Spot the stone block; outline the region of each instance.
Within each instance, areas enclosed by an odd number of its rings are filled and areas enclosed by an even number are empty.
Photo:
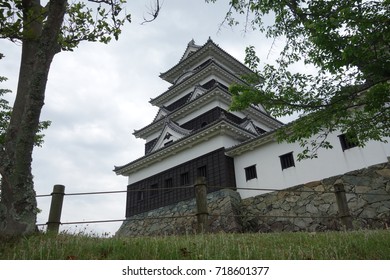
[[[371,219],[377,217],[377,214],[376,209],[372,208],[367,208],[363,210],[360,214],[360,218],[367,218]]]
[[[285,200],[288,202],[293,203],[297,202],[300,198],[298,195],[294,195],[287,197]]]
[[[334,193],[324,193],[326,194],[322,194],[321,197],[322,201],[325,203],[332,203],[336,201],[336,197]]]
[[[293,224],[301,229],[305,229],[309,227],[309,223],[310,224],[308,219],[296,218],[295,220],[294,218]]]
[[[386,178],[390,178],[390,169],[388,168],[384,168],[386,169],[377,170],[376,173],[381,176]]]
[[[374,190],[364,195],[361,197],[367,201],[367,203],[371,204],[376,202],[390,200],[390,197],[388,193],[384,190]]]
[[[290,204],[286,203],[282,203],[284,204],[281,204],[280,208],[286,211],[289,211],[291,208]]]
[[[342,181],[347,184],[353,185],[354,186],[358,185],[369,186],[371,183],[372,179],[369,177],[363,177],[347,175],[343,175],[345,176],[342,176]]]
[[[366,193],[370,191],[372,189],[368,186],[363,185],[363,186],[358,185],[356,186],[355,187],[355,192],[358,193]]]
[[[325,212],[325,213],[329,210],[330,206],[331,205],[327,203],[323,203],[325,204],[322,204],[318,206],[318,210],[321,212]]]
[[[357,198],[348,202],[348,206],[351,212],[355,212],[366,206],[367,204],[366,200],[365,200],[361,198]]]
[[[318,208],[311,204],[307,204],[306,207],[306,211],[311,214],[317,214],[319,212],[318,209]]]
[[[321,184],[317,186],[313,189],[317,192],[324,192],[325,191],[325,187]]]
[[[327,186],[333,186],[333,185],[337,179],[338,179],[342,176],[339,175],[337,176],[335,176],[323,179],[324,180],[321,180],[322,185]]]
[[[313,189],[318,186],[321,185],[321,181],[314,181],[304,184],[305,187],[311,189]]]

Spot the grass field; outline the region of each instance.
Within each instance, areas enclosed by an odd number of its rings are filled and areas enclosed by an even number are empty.
[[[352,260],[359,259],[367,260],[374,259],[390,259],[390,230],[378,230],[374,231],[335,232],[315,233],[305,233],[301,232],[291,233],[237,234],[223,234],[153,237],[103,238],[82,234],[62,234],[55,236],[41,234],[0,243],[0,259],[57,260],[71,259],[84,260],[94,260],[103,259],[120,260],[125,259],[132,260],[136,259],[175,260],[200,259],[204,260],[227,259],[235,259],[239,260],[256,259],[282,260],[297,259],[301,260],[342,259]]]

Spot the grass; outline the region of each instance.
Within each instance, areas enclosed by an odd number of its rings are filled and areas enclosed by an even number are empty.
[[[91,235],[79,234],[62,234],[55,236],[40,234],[0,243],[0,259],[55,260],[73,259],[86,260],[109,259],[113,260],[130,259],[176,260],[197,259],[205,260],[222,259],[236,259],[240,260],[255,259],[285,260],[294,259],[306,260],[317,259],[345,259],[349,260],[360,259],[366,260],[373,259],[390,259],[390,231],[384,230],[369,231],[340,232],[308,233],[301,232],[291,233],[239,234],[222,234],[152,237],[102,238]]]

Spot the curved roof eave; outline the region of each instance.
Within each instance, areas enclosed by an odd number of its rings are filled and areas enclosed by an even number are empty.
[[[155,106],[161,107],[166,99],[174,97],[174,93],[180,93],[183,87],[190,87],[194,85],[200,79],[209,74],[210,71],[217,71],[214,73],[219,73],[224,76],[232,80],[232,82],[241,83],[245,84],[245,81],[235,75],[230,71],[214,60],[212,60],[204,67],[203,67],[179,83],[172,86],[167,90],[161,94],[154,98],[150,99],[149,103]]]
[[[276,136],[274,135],[278,129],[279,128],[272,130],[262,134],[254,138],[253,138],[241,143],[227,149],[226,149],[225,153],[227,156],[234,157],[253,150],[253,149],[258,147],[271,141],[276,141]]]
[[[180,151],[184,150],[188,147],[207,140],[211,137],[224,133],[226,135],[230,135],[233,137],[239,137],[249,139],[254,138],[256,135],[252,132],[245,129],[225,118],[221,118],[213,123],[211,123],[203,128],[180,139],[168,146],[163,147],[148,154],[122,166],[115,166],[113,171],[118,175],[127,176],[137,171],[165,158],[178,153]]]
[[[138,138],[147,137],[148,133],[152,133],[156,130],[161,128],[164,123],[165,118],[170,118],[174,120],[177,116],[180,116],[185,113],[189,113],[190,108],[194,107],[194,103],[198,105],[203,102],[209,100],[214,96],[216,91],[221,94],[227,94],[221,86],[217,85],[200,96],[194,99],[166,115],[165,117],[157,120],[142,128],[134,131],[133,135]]]
[[[224,50],[216,44],[209,38],[207,42],[191,55],[181,59],[178,63],[165,72],[160,73],[159,77],[173,84],[178,74],[176,73],[181,73],[183,68],[188,68],[188,65],[190,65],[196,61],[199,61],[199,57],[207,53],[210,49],[215,51],[219,54],[224,57],[233,65],[243,73],[254,73],[250,69],[241,62],[231,55]]]
[[[194,99],[189,102],[166,115],[165,118],[170,118],[174,120],[178,117],[182,117],[194,111],[196,107],[211,101],[213,97],[220,98],[226,101],[226,104],[229,105],[231,101],[231,94],[219,85],[216,85],[211,89],[206,92],[200,96]],[[273,127],[279,127],[284,125],[283,123],[269,115],[252,106],[251,106],[241,112],[250,114],[251,116],[255,115],[258,121],[264,121],[268,126]],[[164,118],[163,118],[151,123],[143,128],[134,131],[133,135],[138,138],[144,138],[160,129],[164,123]]]

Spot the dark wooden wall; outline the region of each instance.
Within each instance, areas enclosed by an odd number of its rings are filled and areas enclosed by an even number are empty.
[[[222,148],[174,167],[158,174],[153,175],[145,179],[127,186],[128,191],[127,195],[126,218],[134,215],[194,197],[193,185],[197,176],[205,175],[208,186],[208,192],[212,192],[217,190],[221,187],[236,188],[235,180],[234,163],[233,159],[225,155],[224,148]]]

